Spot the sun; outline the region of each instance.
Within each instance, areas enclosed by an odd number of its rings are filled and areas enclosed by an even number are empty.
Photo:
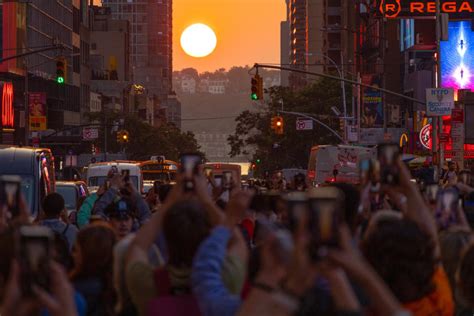
[[[183,49],[187,55],[198,58],[206,57],[213,52],[216,46],[217,42],[217,38],[213,30],[208,26],[204,24],[200,23],[196,23],[191,25],[184,30],[181,36],[180,42]]]

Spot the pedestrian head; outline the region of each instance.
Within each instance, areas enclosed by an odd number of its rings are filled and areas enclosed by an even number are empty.
[[[367,233],[365,240],[362,243],[362,250],[367,259],[389,287],[398,299],[403,303],[417,300],[431,293],[434,289],[432,278],[435,272],[436,262],[434,255],[435,246],[429,235],[419,228],[414,222],[404,219],[393,219],[379,220]]]
[[[455,274],[458,268],[459,264],[461,260],[462,253],[467,245],[473,240],[473,236],[471,232],[467,230],[458,228],[451,228],[443,232],[439,235],[441,254],[441,259],[445,270],[449,279],[452,288],[455,289]]]
[[[63,197],[58,193],[49,193],[44,199],[42,204],[43,210],[45,214],[48,218],[59,218],[59,217],[61,213],[65,208],[65,203]]]
[[[193,258],[196,251],[202,240],[204,240],[209,234],[211,227],[209,220],[203,205],[194,200],[189,200],[176,203],[168,210],[164,216],[163,223],[163,228],[164,234],[168,248],[169,256],[169,264],[175,267],[183,267],[187,268],[191,267]]]
[[[116,237],[114,231],[106,223],[97,223],[85,227],[85,228],[79,231],[73,250],[74,264],[74,268],[72,274],[72,279],[94,277],[103,277],[112,273],[113,261],[113,248],[116,241]]]
[[[132,203],[126,198],[121,198],[120,200],[108,206],[105,212],[108,217],[110,221],[109,222],[112,228],[115,232],[119,239],[121,239],[131,233],[133,224],[133,218]]]

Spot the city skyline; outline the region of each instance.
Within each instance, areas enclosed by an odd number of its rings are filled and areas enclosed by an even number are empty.
[[[199,72],[212,71],[222,68],[228,69],[234,66],[252,65],[256,62],[265,63],[280,63],[280,22],[286,19],[285,1],[279,0],[173,0],[173,70],[179,70],[190,67],[197,69]],[[180,37],[185,28],[194,23],[203,23],[210,26],[215,32],[217,36],[217,47],[212,54],[204,58],[195,58],[187,55],[180,46]],[[95,4],[100,4],[100,0],[95,0]]]

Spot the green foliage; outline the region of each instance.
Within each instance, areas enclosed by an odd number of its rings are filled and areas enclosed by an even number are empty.
[[[138,117],[133,115],[126,115],[111,111],[105,111],[98,113],[88,113],[90,121],[97,121],[111,125],[115,120],[124,119],[124,124],[123,128],[129,132],[129,143],[122,145],[117,143],[115,133],[111,133],[112,126],[109,126],[100,134],[98,147],[103,148],[104,139],[103,133],[108,132],[107,142],[108,152],[117,152],[121,150],[123,145],[129,159],[135,160],[144,160],[148,159],[153,155],[164,155],[167,159],[178,160],[180,153],[189,152],[199,152],[199,147],[193,133],[189,132],[183,133],[177,127],[172,124],[164,124],[159,127],[152,126],[142,120]]]
[[[322,79],[296,93],[288,88],[282,87],[275,87],[268,90],[270,99],[260,112],[245,111],[236,119],[237,125],[234,134],[227,138],[231,148],[230,156],[236,156],[242,154],[248,154],[249,149],[255,149],[253,162],[261,158],[261,162],[257,167],[257,172],[282,168],[298,167],[306,169],[310,150],[312,146],[319,144],[336,144],[340,143],[339,139],[326,129],[315,123],[313,131],[296,131],[296,122],[297,116],[279,113],[284,119],[284,135],[276,135],[270,127],[271,117],[277,114],[282,108],[287,111],[304,113],[315,117],[335,130],[339,132],[339,120],[331,110],[332,105],[342,109],[341,88],[339,83],[329,79]],[[350,95],[346,95],[347,100],[351,100]],[[346,89],[349,93],[351,89]]]

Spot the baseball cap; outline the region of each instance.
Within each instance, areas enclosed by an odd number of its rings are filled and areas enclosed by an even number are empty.
[[[131,217],[132,217],[132,213],[129,201],[126,201],[128,200],[122,198],[114,203],[110,206],[108,207],[107,212],[108,217],[121,220],[125,220]]]

